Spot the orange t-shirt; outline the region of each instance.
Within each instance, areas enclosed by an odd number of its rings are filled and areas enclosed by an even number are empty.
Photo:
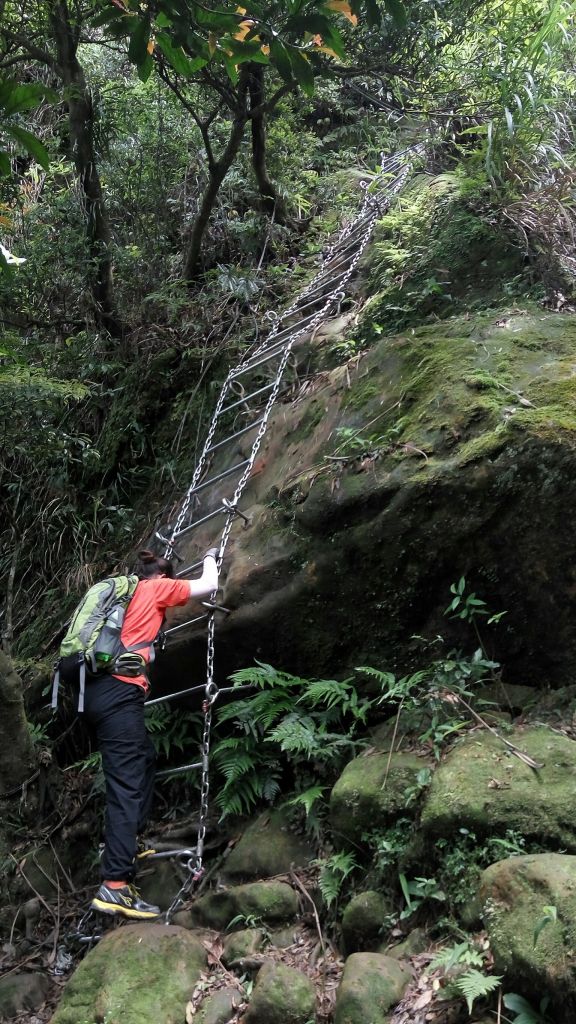
[[[189,581],[162,577],[140,580],[128,606],[121,633],[121,642],[126,647],[150,641],[150,647],[141,648],[137,653],[148,663],[152,645],[162,625],[166,608],[185,605],[191,598]],[[124,676],[114,673],[114,677],[126,682],[135,684],[148,689],[148,680],[144,674],[134,677]]]

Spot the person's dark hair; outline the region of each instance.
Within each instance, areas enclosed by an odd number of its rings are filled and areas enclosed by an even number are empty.
[[[174,567],[171,561],[159,556],[148,550],[142,550],[138,552],[138,559],[135,570],[140,579],[148,579],[160,574],[162,574],[169,578],[174,578]]]

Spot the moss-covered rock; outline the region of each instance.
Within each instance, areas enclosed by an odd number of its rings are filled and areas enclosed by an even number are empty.
[[[225,938],[222,956],[222,960],[226,966],[230,966],[254,955],[262,950],[266,943],[266,932],[262,929],[244,929],[234,932]]]
[[[441,633],[461,646],[463,625],[444,618],[450,584],[463,575],[492,609],[508,613],[491,636],[494,658],[506,662],[508,677],[537,685],[570,682],[576,674],[576,632],[573,628],[573,594],[576,583],[576,534],[572,529],[576,482],[573,470],[576,437],[575,318],[529,306],[523,311],[504,307],[384,337],[352,363],[328,373],[294,406],[283,405],[273,413],[257,467],[244,494],[244,506],[254,513],[249,527],[234,526],[229,549],[231,557],[224,598],[232,612],[219,628],[219,664],[222,674],[252,662],[257,638],[257,658],[309,678],[333,674],[336,663],[343,672],[362,663],[401,669],[418,662],[411,636]],[[167,678],[187,677],[190,662],[203,642],[199,637],[185,646],[175,645],[162,656]],[[194,534],[193,558],[212,542],[211,522]],[[222,451],[213,470],[226,470],[233,457]],[[375,460],[362,460],[363,450],[380,452]],[[358,457],[346,438],[361,439]],[[325,458],[352,455],[345,464]],[[206,499],[217,501],[219,484]],[[304,423],[308,436],[298,435]]]
[[[245,1024],[308,1024],[314,1018],[316,1001],[314,985],[308,977],[299,971],[279,963],[267,963],[259,971],[247,1011],[244,1018]]]
[[[386,1024],[388,1011],[400,1000],[411,976],[409,969],[390,957],[376,953],[355,953],[346,960],[344,970],[337,994],[334,1020],[336,1024]]]
[[[50,980],[46,975],[38,973],[16,972],[0,979],[0,1021],[5,1021],[27,1011],[36,1011],[44,1001],[50,988]]]
[[[241,1005],[243,998],[238,988],[231,986],[217,990],[210,995],[204,1000],[194,1016],[194,1024],[227,1024],[235,1017],[237,1008]]]
[[[110,1024],[180,1024],[184,1018],[186,1005],[206,962],[206,952],[200,941],[188,931],[179,927],[148,923],[122,927],[106,934],[96,947],[88,953],[68,982],[51,1024],[96,1024],[100,1020]]]
[[[497,972],[505,974],[506,984],[540,1000],[545,993],[551,997],[555,1008],[554,1020],[561,1024],[572,1024],[576,1016],[576,972],[574,964],[576,945],[576,856],[547,853],[515,857],[491,865],[482,875],[480,893],[484,917]],[[555,921],[549,913],[549,919],[542,928],[548,907],[555,907]]]
[[[276,881],[265,881],[230,887],[226,890],[202,895],[193,905],[191,919],[195,926],[209,927],[224,931],[235,918],[240,918],[234,927],[241,929],[248,921],[252,921],[255,925],[264,924],[272,926],[286,923],[294,919],[298,913],[299,903],[297,894],[291,886],[285,883]]]
[[[285,814],[278,811],[261,815],[245,832],[228,857],[225,868],[225,877],[231,879],[259,879],[288,872],[292,866],[296,868],[306,866],[315,854],[312,848],[303,838],[290,831]]]
[[[545,727],[532,727],[508,732],[505,737],[543,766],[537,773],[507,750],[497,738],[486,732],[475,732],[456,744],[435,772],[422,810],[421,827],[428,836],[450,835],[463,826],[480,835],[488,833],[502,833],[513,827],[526,836],[542,838],[571,850],[576,848],[576,820],[574,813],[576,794],[576,742]]]
[[[355,895],[345,908],[342,920],[342,933],[344,949],[347,954],[359,951],[369,951],[377,949],[381,941],[381,933],[386,916],[393,912],[394,908],[391,902],[378,892],[372,890]]]
[[[337,836],[357,841],[362,833],[377,830],[406,811],[407,803],[406,791],[414,787],[418,773],[426,764],[425,760],[413,754],[401,752],[393,754],[391,758],[385,752],[370,752],[349,762],[332,790],[330,800],[330,823]]]
[[[408,935],[405,940],[391,947],[386,948],[383,944],[377,951],[397,960],[405,960],[422,952],[427,948],[431,941],[428,936],[424,928],[414,928]]]

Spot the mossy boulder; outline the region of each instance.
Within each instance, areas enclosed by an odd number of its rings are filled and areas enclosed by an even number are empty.
[[[504,974],[509,989],[518,989],[539,1001],[544,993],[549,995],[556,1010],[554,1020],[561,1024],[572,1024],[576,1016],[576,979],[575,960],[576,940],[576,856],[552,853],[515,857],[493,864],[483,872],[480,889],[484,920],[495,961],[496,972]],[[548,906],[556,908],[553,915],[547,911]]]
[[[261,951],[266,943],[266,932],[262,929],[243,929],[227,936],[224,941],[224,946],[222,954],[222,960],[225,965],[230,966],[253,956]]]
[[[261,815],[245,832],[228,857],[225,867],[225,878],[233,880],[244,879],[248,880],[264,878],[288,872],[292,866],[296,868],[306,866],[314,856],[314,852],[307,841],[290,830],[285,814],[281,812],[272,812]]]
[[[449,835],[464,827],[480,835],[504,833],[507,829],[515,829],[527,836],[540,838],[576,851],[576,819],[574,812],[576,797],[576,742],[545,727],[531,727],[507,732],[506,738],[544,767],[536,771],[508,751],[496,737],[486,732],[475,732],[456,744],[435,772],[422,811],[421,828],[428,837]]]
[[[107,933],[82,961],[66,985],[61,1001],[50,1024],[95,1024],[98,1020],[109,1024],[180,1024],[184,1018],[186,1005],[206,963],[206,952],[200,941],[187,930],[179,927],[149,923],[126,926]]]
[[[386,916],[393,912],[394,908],[392,903],[379,892],[369,890],[355,895],[345,908],[342,920],[342,934],[344,949],[347,954],[359,951],[370,951],[376,949],[381,941],[381,934]]]
[[[344,970],[337,994],[334,1020],[336,1024],[386,1024],[388,1011],[400,1000],[411,976],[410,970],[393,958],[377,953],[355,953],[346,960]]]
[[[362,833],[378,830],[407,810],[407,791],[415,786],[418,773],[427,764],[426,760],[411,753],[398,752],[389,757],[388,753],[372,751],[349,762],[332,790],[330,798],[330,822],[333,830],[337,836],[358,842]]]
[[[377,951],[383,953],[392,958],[398,960],[405,960],[417,955],[427,949],[431,941],[424,928],[419,927],[412,930],[404,940],[391,947],[386,948],[383,944]]]
[[[308,1024],[315,1016],[316,997],[314,985],[310,979],[300,971],[282,964],[270,962],[264,965],[258,973],[247,1012],[244,1017],[245,1024]]]
[[[208,927],[223,931],[227,929],[235,918],[240,918],[235,927],[240,930],[250,919],[256,924],[275,926],[290,922],[296,917],[299,907],[298,895],[290,885],[277,881],[265,881],[230,887],[224,890],[203,895],[193,905],[191,917],[194,926]]]
[[[47,975],[38,973],[15,972],[0,979],[0,1021],[5,1021],[27,1011],[36,1011],[44,1001],[50,989],[50,980]]]
[[[194,1016],[194,1024],[228,1024],[236,1015],[236,1011],[243,1001],[243,996],[239,988],[230,986],[218,990],[210,995],[204,1000]]]

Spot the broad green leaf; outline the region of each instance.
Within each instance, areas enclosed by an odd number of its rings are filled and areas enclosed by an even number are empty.
[[[314,93],[314,70],[309,60],[298,50],[294,48],[290,48],[289,53],[293,74],[306,96],[312,96]]]
[[[0,151],[0,176],[5,176],[10,174],[11,170],[11,164],[10,159],[7,153],[3,151]]]
[[[147,53],[143,63],[139,64],[137,67],[137,74],[139,79],[143,82],[147,82],[153,70],[154,64],[153,58],[151,54]]]
[[[144,63],[148,54],[148,46],[150,35],[150,21],[146,18],[142,18],[137,21],[130,35],[130,42],[128,52],[128,56],[131,61],[138,66]]]
[[[100,13],[90,20],[90,25],[93,27],[100,27],[118,19],[126,17],[126,12],[115,6],[111,6]]]
[[[3,85],[7,91],[0,95],[0,104],[3,115],[7,116],[34,108],[44,99],[55,99],[56,95],[53,91],[37,83],[14,86],[13,82],[4,82]]]
[[[44,146],[36,136],[27,130],[17,125],[4,125],[4,130],[13,138],[46,170],[49,168],[49,154]]]
[[[292,82],[294,77],[292,71],[292,67],[287,49],[283,43],[274,37],[270,42],[271,60],[283,80],[288,83]]]
[[[180,47],[174,46],[169,36],[164,31],[156,37],[156,44],[171,66],[180,74],[187,78],[192,73],[191,66],[193,62],[188,58]],[[197,71],[197,68],[192,69]]]

